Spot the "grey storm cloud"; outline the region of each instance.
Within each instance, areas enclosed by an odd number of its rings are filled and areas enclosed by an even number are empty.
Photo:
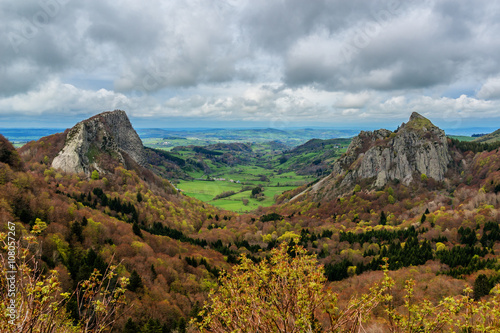
[[[143,115],[187,115],[208,114],[214,116],[231,114],[236,119],[283,116],[290,119],[330,115],[371,118],[390,113],[397,117],[397,108],[415,110],[426,107],[460,110],[460,105],[475,106],[485,114],[498,106],[500,93],[500,40],[497,35],[500,30],[500,5],[497,1],[421,0],[314,0],[178,0],[174,1],[102,0],[24,0],[0,2],[0,105],[5,112],[26,112],[31,107],[43,110],[81,110],[88,103],[96,108],[111,106],[138,107]],[[422,93],[432,96],[432,102],[423,97]],[[466,94],[467,103],[458,99]]]

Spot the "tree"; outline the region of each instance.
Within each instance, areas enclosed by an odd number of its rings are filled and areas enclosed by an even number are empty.
[[[96,170],[94,170],[91,175],[91,179],[94,180],[98,180],[99,178],[99,172]]]
[[[103,275],[96,269],[88,279],[79,283],[73,293],[63,293],[56,270],[48,271],[40,267],[39,256],[40,244],[36,235],[43,233],[43,228],[34,228],[29,236],[25,236],[15,243],[7,242],[7,235],[0,231],[0,287],[0,332],[10,332],[29,333],[40,332],[51,333],[102,332],[111,331],[116,321],[121,314],[121,310],[125,303],[125,288],[128,283],[126,278],[116,279],[117,266],[108,266]],[[17,276],[16,285],[18,291],[9,297],[5,278],[10,278],[12,267],[7,258],[7,250],[9,246],[14,247],[19,257],[15,265]],[[76,304],[74,308],[78,315],[76,322],[71,319],[66,309],[68,303]],[[11,299],[17,306],[17,318],[13,319],[10,312],[4,310],[11,306]]]
[[[143,285],[142,280],[140,276],[137,272],[136,270],[133,270],[129,279],[129,284],[127,288],[131,291],[134,292],[138,289],[143,287]]]
[[[81,225],[78,221],[75,221],[71,226],[71,233],[75,235],[77,240],[80,242],[83,242],[83,237],[82,233],[83,229]]]
[[[133,225],[133,233],[138,236],[142,238],[143,237],[142,232],[138,224],[134,222]]]
[[[130,318],[129,318],[126,323],[124,327],[123,333],[136,333],[139,331],[138,328],[137,324]]]
[[[388,201],[390,204],[394,204],[396,200],[395,199],[392,195],[389,195],[388,197]]]
[[[200,314],[202,320],[196,324],[201,331],[220,332],[326,332],[357,332],[365,316],[382,301],[388,300],[384,293],[392,285],[392,280],[386,276],[382,284],[371,289],[369,294],[351,300],[345,310],[339,310],[336,305],[337,295],[325,287],[326,279],[322,266],[318,265],[315,255],[308,255],[306,249],[297,245],[293,246],[294,258],[289,255],[290,248],[285,241],[279,247],[272,250],[270,258],[255,264],[245,256],[241,256],[241,264],[235,267],[233,273],[226,273],[221,276],[219,290],[212,290]]]
[[[251,192],[251,197],[253,198],[257,197],[261,192],[262,194],[263,188],[261,186],[257,186],[253,188]]]
[[[473,297],[476,301],[480,299],[480,298],[489,294],[492,287],[486,275],[484,274],[480,274],[476,279],[474,283],[473,290]]]
[[[379,224],[382,225],[386,225],[387,221],[387,218],[383,210],[380,215]]]

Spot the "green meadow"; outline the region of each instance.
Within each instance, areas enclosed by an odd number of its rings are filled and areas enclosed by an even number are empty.
[[[185,161],[180,164],[183,174],[170,181],[185,195],[196,198],[219,208],[239,212],[245,212],[273,205],[277,196],[284,192],[314,181],[319,177],[328,173],[328,166],[344,152],[351,139],[328,139],[337,135],[349,134],[325,130],[306,130],[284,131],[272,129],[262,130],[217,130],[182,132],[164,132],[157,129],[141,132],[143,142],[147,147],[168,151],[172,161],[179,159]],[[251,191],[257,187],[262,188],[261,194],[253,195]],[[315,137],[321,138],[310,140]]]
[[[287,191],[315,180],[314,176],[301,176],[291,172],[280,174],[259,167],[243,166],[243,167],[230,171],[224,177],[221,171],[216,178],[222,178],[226,180],[213,180],[209,181],[200,179],[190,180],[179,180],[176,187],[182,191],[185,195],[193,197],[223,209],[239,212],[245,212],[255,210],[260,206],[264,207],[271,206],[275,201],[275,197]],[[263,197],[257,199],[252,197],[252,189],[258,186],[263,188]],[[236,193],[232,195],[224,198],[215,199],[215,197],[225,192],[231,191]],[[260,181],[257,175],[265,175],[270,181]]]

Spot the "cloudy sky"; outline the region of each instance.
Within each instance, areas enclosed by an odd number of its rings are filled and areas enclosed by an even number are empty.
[[[118,109],[126,110],[136,127],[271,127],[280,128],[310,126],[342,128],[367,128],[390,127],[407,120],[413,110],[421,113],[443,128],[500,127],[500,1],[422,0],[151,0],[1,0],[0,5],[0,127],[66,127],[99,112]]]

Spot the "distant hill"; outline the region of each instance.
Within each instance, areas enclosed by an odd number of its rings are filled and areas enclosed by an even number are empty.
[[[325,140],[319,139],[312,139],[307,142],[288,151],[285,151],[279,159],[280,164],[279,169],[298,172],[298,174],[311,175],[315,175],[319,176],[330,173],[332,170],[333,162],[340,157],[350,143],[351,139],[338,138],[340,139],[329,139]]]
[[[493,132],[479,137],[474,140],[474,142],[488,143],[492,143],[498,141],[500,141],[500,129],[497,130]]]
[[[333,138],[348,138],[355,135],[360,131],[354,130],[316,129],[309,128],[301,129],[277,129],[273,128],[259,129],[238,129],[185,129],[181,130],[175,129],[138,129],[137,131],[140,137],[149,140],[153,138],[161,138],[165,140],[170,140],[182,138],[192,140],[188,143],[181,143],[180,145],[184,146],[192,144],[195,145],[205,145],[213,143],[230,141],[234,142],[251,143],[262,143],[272,141],[278,141],[288,146],[298,146],[312,139],[316,138],[325,140]]]

